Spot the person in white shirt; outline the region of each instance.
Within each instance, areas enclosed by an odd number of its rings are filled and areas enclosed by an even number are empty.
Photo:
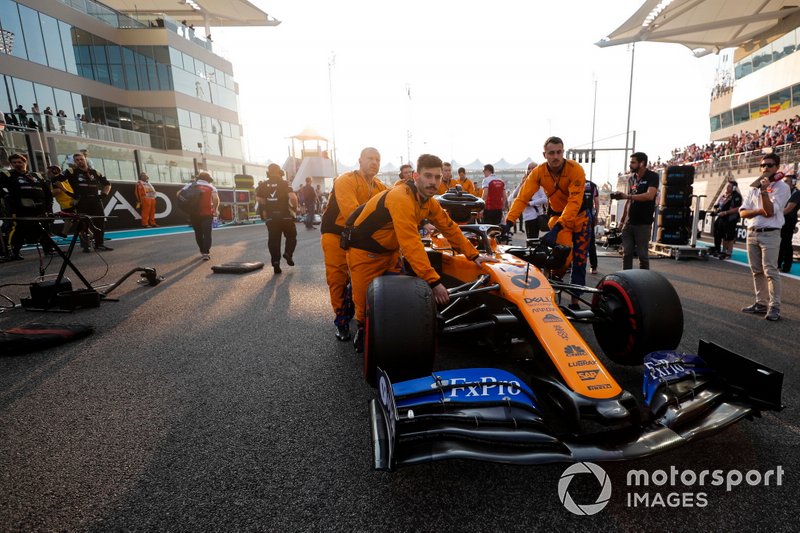
[[[524,223],[524,227],[527,239],[533,239],[538,238],[540,230],[539,223],[539,217],[546,217],[547,195],[541,187],[533,196],[523,211],[521,219]],[[525,180],[523,179],[521,183],[513,191],[509,199],[509,204],[516,198]],[[532,162],[528,166],[528,174],[538,165]]]
[[[760,167],[763,173],[759,180],[751,185],[751,189],[747,194],[739,210],[741,218],[747,220],[747,249],[750,266],[753,276],[756,302],[752,305],[742,308],[742,312],[763,315],[770,321],[780,320],[781,290],[781,279],[777,264],[780,242],[780,231],[784,223],[783,209],[790,196],[789,186],[783,181],[781,173],[776,172],[781,160],[777,154],[768,154],[763,157]]]

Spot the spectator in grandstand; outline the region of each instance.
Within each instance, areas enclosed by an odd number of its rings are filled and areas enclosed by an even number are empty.
[[[713,208],[716,215],[713,228],[714,240],[714,247],[709,251],[710,255],[716,256],[720,259],[726,259],[730,257],[732,253],[735,238],[736,226],[739,220],[739,215],[738,210],[742,203],[742,197],[738,190],[737,182],[730,180],[727,184],[725,190],[715,204]]]
[[[785,206],[790,196],[789,188],[782,180],[780,174],[776,172],[781,158],[776,154],[767,154],[762,158],[761,167],[763,173],[759,181],[752,186],[739,210],[741,217],[747,220],[748,231],[747,236],[747,248],[749,261],[754,283],[755,303],[740,310],[746,313],[764,315],[767,320],[776,321],[780,319],[781,294],[781,277],[777,268],[777,262],[780,243],[780,230],[785,222],[781,206]]]
[[[797,179],[796,173],[785,175],[784,181],[790,188],[790,197],[783,211],[785,222],[781,229],[781,239],[777,265],[780,270],[785,273],[790,273],[793,261],[793,249],[792,240],[798,218],[798,211],[800,208],[800,190],[796,189]]]

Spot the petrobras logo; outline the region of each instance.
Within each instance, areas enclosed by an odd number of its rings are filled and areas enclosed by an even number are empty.
[[[599,465],[589,462],[581,462],[569,466],[562,474],[558,484],[558,495],[561,502],[568,511],[576,515],[585,516],[590,516],[598,513],[604,509],[610,500],[612,492],[612,488],[610,479],[606,472]],[[586,503],[580,504],[575,502],[572,496],[569,492],[569,486],[573,479],[576,475],[591,475],[595,477],[600,487],[596,500],[592,503]]]

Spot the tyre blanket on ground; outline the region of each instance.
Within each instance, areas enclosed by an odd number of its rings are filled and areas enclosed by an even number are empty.
[[[212,270],[216,273],[245,273],[260,269],[264,267],[264,262],[230,262],[219,265],[212,266]]]
[[[0,355],[16,355],[29,353],[49,348],[87,336],[95,331],[93,326],[77,324],[53,324],[33,323],[0,331]]]

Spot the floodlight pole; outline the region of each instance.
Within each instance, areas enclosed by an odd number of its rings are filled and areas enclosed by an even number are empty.
[[[631,44],[631,64],[629,88],[628,105],[626,129],[625,152],[625,156],[622,169],[626,169],[628,164],[628,156],[629,140],[630,128],[631,110],[632,98],[633,78],[634,70],[635,48],[635,42]]]
[[[595,78],[594,83],[594,97],[593,110],[592,133],[591,143],[590,164],[590,175],[589,180],[593,182],[593,170],[595,150],[595,135],[596,113],[597,91],[597,81]]]
[[[334,177],[338,176],[337,151],[336,146],[335,133],[334,104],[332,88],[332,70],[335,65],[335,52],[331,52],[328,64],[329,82],[329,91],[331,115],[331,125],[332,143],[331,150],[333,162]]]

